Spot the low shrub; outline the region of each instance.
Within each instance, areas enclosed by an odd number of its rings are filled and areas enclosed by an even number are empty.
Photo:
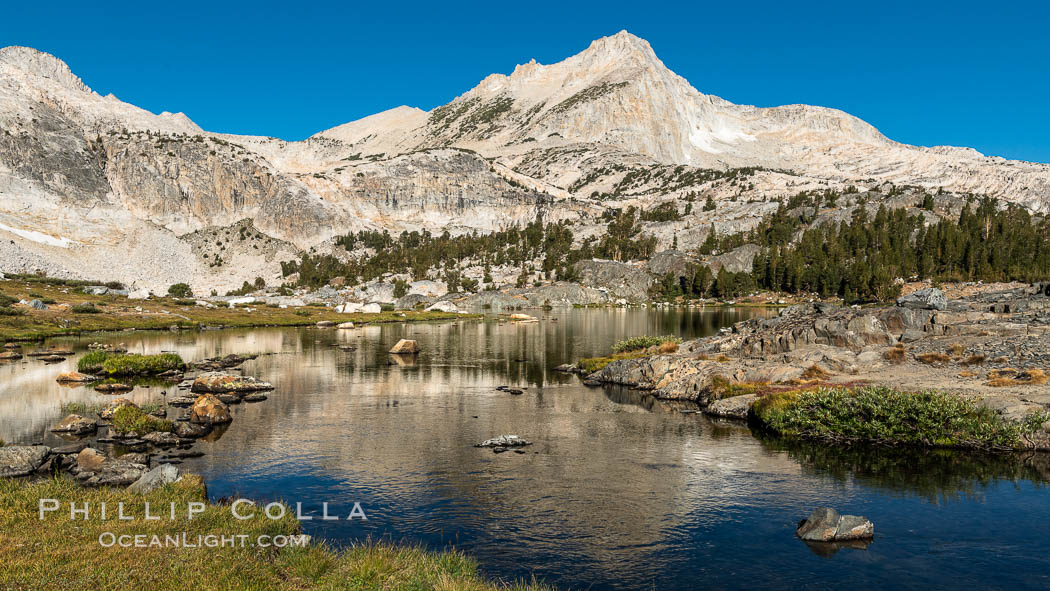
[[[766,382],[736,382],[722,376],[713,376],[709,390],[711,400],[719,400],[744,395],[758,393],[770,385]]]
[[[645,350],[635,350],[603,357],[587,358],[580,359],[576,365],[583,371],[588,374],[601,370],[606,366],[615,361],[640,358],[645,356]]]
[[[1003,387],[1037,385],[1042,385],[1050,382],[1050,378],[1043,370],[1037,369],[1030,369],[1018,371],[1010,368],[999,370],[992,370],[989,374],[989,380],[986,385],[993,387]]]
[[[88,302],[83,303],[74,305],[71,309],[72,312],[78,314],[96,314],[101,311],[96,307],[94,303]]]
[[[150,416],[140,408],[133,406],[123,406],[115,411],[111,420],[113,430],[120,433],[134,433],[140,436],[153,432],[168,432],[172,430],[172,422]]]
[[[818,365],[814,364],[806,369],[801,375],[801,378],[808,380],[825,380],[829,378],[831,374],[826,370]]]
[[[938,391],[904,392],[883,387],[822,388],[774,393],[761,398],[753,405],[753,413],[763,426],[784,437],[845,441],[862,441],[895,444],[1006,450],[1021,447],[1021,437],[1035,431],[1029,421],[1013,421],[974,401]]]
[[[618,341],[613,347],[614,353],[619,353],[647,349],[651,347],[657,347],[669,343],[677,344],[681,343],[681,338],[674,336],[640,336]]]
[[[883,354],[884,359],[893,363],[902,363],[905,359],[905,350],[902,345],[897,345],[886,350]]]
[[[103,363],[110,354],[104,351],[91,351],[79,359],[77,365],[78,371],[82,373],[94,374],[102,372]]]
[[[188,284],[184,283],[177,283],[170,286],[167,291],[168,295],[177,298],[188,298],[193,296],[192,290]]]
[[[919,355],[915,358],[922,363],[930,365],[946,363],[950,361],[950,357],[943,353],[928,352]]]

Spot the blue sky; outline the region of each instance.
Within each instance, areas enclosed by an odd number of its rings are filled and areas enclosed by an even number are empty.
[[[507,73],[530,58],[550,64],[584,49],[592,39],[625,29],[650,41],[660,59],[700,90],[739,103],[763,106],[803,103],[839,108],[869,121],[894,140],[921,145],[967,145],[991,155],[1050,163],[1050,2],[725,2],[550,2],[535,0],[512,3],[319,2],[277,3],[167,2],[66,2],[5,3],[0,20],[0,45],[28,45],[60,56],[91,87],[153,111],[183,111],[206,130],[300,139],[323,129],[402,104],[429,109],[453,99],[491,72]]]

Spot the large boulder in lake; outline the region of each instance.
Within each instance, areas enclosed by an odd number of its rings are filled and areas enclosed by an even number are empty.
[[[28,475],[39,469],[51,451],[49,447],[43,446],[6,446],[0,448],[0,477],[15,477]]]
[[[897,299],[897,305],[914,309],[945,310],[947,307],[947,299],[944,293],[938,288],[925,288]]]
[[[414,354],[419,353],[420,349],[416,340],[400,339],[392,348],[388,353],[395,354]]]
[[[97,425],[95,421],[76,414],[70,414],[57,424],[51,428],[51,432],[62,432],[77,435],[95,432],[97,429]]]
[[[210,425],[228,423],[232,421],[232,417],[226,404],[222,402],[215,396],[211,394],[203,394],[197,398],[191,409],[189,418],[190,422]]]
[[[243,393],[270,390],[274,389],[273,385],[269,383],[250,376],[244,376],[219,372],[209,372],[198,375],[191,386],[191,391],[195,393]]]
[[[864,517],[851,515],[840,515],[834,508],[822,507],[814,510],[807,519],[800,522],[795,534],[804,541],[825,542],[830,542],[873,539],[874,535],[874,527],[871,521]]]

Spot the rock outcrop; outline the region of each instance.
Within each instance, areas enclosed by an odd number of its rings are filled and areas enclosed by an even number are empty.
[[[805,541],[818,542],[835,542],[872,539],[874,535],[874,525],[867,518],[851,515],[841,515],[832,508],[822,507],[814,510],[807,519],[800,522],[796,531],[796,536]]]
[[[0,271],[43,271],[52,276],[106,277],[134,284],[134,293],[160,292],[176,282],[225,292],[255,278],[280,279],[280,264],[308,248],[330,249],[334,235],[356,230],[488,232],[537,219],[570,222],[578,236],[593,237],[603,230],[603,214],[631,205],[644,210],[697,192],[718,202],[717,211],[693,212],[681,220],[643,224],[665,249],[680,239],[682,249],[697,247],[697,228],[718,225],[721,232],[750,229],[770,208],[771,199],[802,190],[868,188],[888,182],[957,194],[987,194],[1043,212],[1050,210],[1050,165],[987,157],[967,148],[909,146],[894,142],[860,119],[833,109],[800,105],[767,108],[739,105],[699,92],[665,66],[646,41],[623,32],[596,40],[582,52],[555,64],[523,63],[511,75],[493,74],[451,102],[429,112],[403,106],[333,128],[300,142],[205,132],[183,114],[154,114],[91,90],[57,57],[25,47],[0,48],[0,208]],[[617,282],[622,270],[587,264],[584,285],[608,289],[616,298],[643,299],[647,286],[639,275]],[[713,266],[746,269],[750,252],[741,251],[710,262]],[[410,291],[431,298],[445,295],[430,284]],[[394,303],[391,289],[365,301]]]
[[[25,476],[31,474],[41,467],[50,452],[50,448],[43,446],[0,446],[0,477],[12,477]]]

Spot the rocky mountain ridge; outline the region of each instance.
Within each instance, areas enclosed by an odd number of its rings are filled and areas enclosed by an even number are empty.
[[[737,231],[753,225],[773,200],[807,190],[842,190],[849,186],[914,185],[937,191],[988,194],[1045,213],[1050,207],[1050,166],[985,157],[970,149],[945,147],[921,148],[892,142],[867,123],[838,110],[801,105],[767,108],[737,105],[698,91],[663,65],[647,42],[625,32],[594,41],[586,50],[557,64],[520,64],[510,75],[494,74],[449,103],[429,112],[402,106],[330,129],[300,142],[205,132],[182,113],[157,115],[92,90],[58,58],[26,47],[0,48],[0,239],[0,271],[111,279],[158,290],[177,282],[223,291],[258,276],[279,281],[279,260],[304,249],[330,250],[333,236],[364,229],[488,232],[543,216],[573,223],[579,238],[602,231],[601,212],[633,205],[644,210],[669,201],[679,205],[686,194],[717,201],[715,211],[688,211],[683,220],[650,228],[665,249],[681,229],[681,248],[692,248],[701,239],[695,228]],[[261,254],[239,239],[202,248],[200,232],[247,223],[278,245]]]

